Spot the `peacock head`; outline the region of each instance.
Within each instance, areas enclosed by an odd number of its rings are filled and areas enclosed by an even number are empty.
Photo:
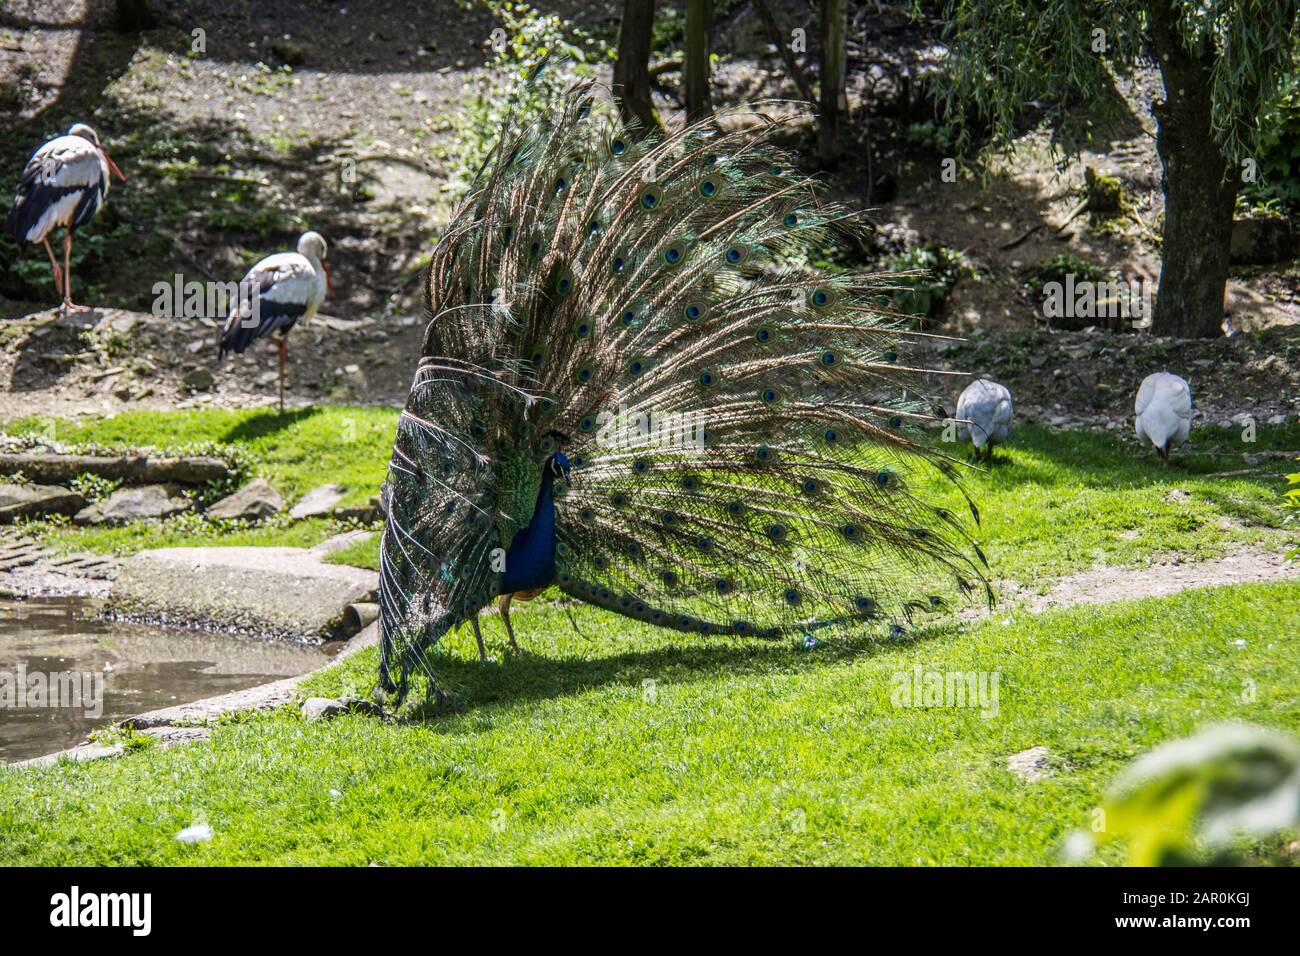
[[[547,474],[554,480],[562,481],[567,488],[571,484],[570,473],[571,466],[568,457],[562,452],[557,451],[547,459],[546,468]]]

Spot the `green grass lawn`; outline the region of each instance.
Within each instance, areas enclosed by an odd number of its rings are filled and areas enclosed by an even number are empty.
[[[208,743],[168,750],[145,747],[117,760],[36,770],[0,770],[0,863],[746,863],[1051,863],[1065,833],[1086,824],[1107,783],[1135,754],[1212,722],[1233,718],[1300,731],[1300,581],[1193,591],[1168,598],[1031,615],[1011,606],[967,624],[937,612],[902,639],[877,628],[832,633],[821,647],[662,632],[587,606],[572,609],[580,634],[553,597],[517,607],[515,622],[525,654],[508,660],[500,621],[485,619],[486,638],[501,664],[481,664],[469,629],[443,639],[430,657],[455,704],[434,715],[387,724],[362,716],[309,724],[292,709],[223,724]],[[1170,469],[1122,435],[1022,427],[998,462],[968,475],[967,486],[985,518],[979,534],[996,579],[1044,587],[1057,575],[1107,562],[1139,566],[1155,551],[1207,558],[1240,543],[1283,550],[1281,493],[1291,461],[1278,457],[1247,466],[1241,453],[1300,448],[1300,427],[1260,429],[1258,443],[1243,446],[1236,432],[1202,428]],[[114,444],[238,443],[242,460],[293,498],[323,481],[340,481],[361,501],[382,481],[395,412],[328,407],[291,413],[214,411],[140,414],[59,426],[61,440]],[[232,528],[189,518],[140,529],[48,529],[66,544],[120,551],[160,543],[310,543],[336,529],[323,520]],[[916,669],[999,677],[996,714],[977,708],[916,708],[894,705],[895,679]],[[307,693],[369,695],[375,683],[375,651],[308,679]],[[1007,755],[1041,744],[1052,751],[1052,775],[1029,784],[1006,770]],[[173,835],[194,822],[210,823],[216,835],[210,843],[182,846]],[[340,554],[341,560],[374,566],[374,540]],[[961,497],[936,484],[956,509]]]
[[[1162,467],[1152,451],[1139,449],[1126,430],[1121,434],[1020,427],[995,464],[967,472],[966,485],[981,511],[983,525],[977,536],[990,560],[993,578],[1031,584],[1098,563],[1140,564],[1154,552],[1176,551],[1191,557],[1213,557],[1235,543],[1273,543],[1280,535],[1282,476],[1295,466],[1285,459],[1269,459],[1250,467],[1241,454],[1300,449],[1300,425],[1259,427],[1256,443],[1245,444],[1236,430],[1201,427],[1171,468]],[[250,476],[266,477],[292,504],[309,489],[330,481],[349,489],[344,504],[363,503],[376,493],[385,475],[397,413],[395,409],[351,406],[314,406],[280,414],[273,409],[128,412],[113,417],[54,423],[58,441],[108,446],[213,447],[232,449]],[[281,519],[254,526],[212,523],[194,515],[123,529],[40,526],[39,530],[64,550],[129,552],[143,548],[185,544],[311,545],[340,529],[327,521],[291,523]],[[336,554],[332,560],[377,568],[377,539]],[[24,419],[5,426],[13,435],[47,430],[47,420]],[[958,514],[967,512],[962,498],[937,479],[936,492]],[[1217,472],[1245,470],[1247,474],[1215,478]]]
[[[327,482],[344,486],[343,506],[366,503],[380,489],[391,453],[397,412],[393,409],[357,406],[313,406],[280,413],[273,409],[235,410],[133,411],[106,418],[90,417],[75,422],[53,421],[54,437],[63,444],[108,447],[153,447],[165,450],[198,450],[231,454],[244,470],[243,478],[264,477],[284,496],[287,511],[304,493]],[[121,528],[91,527],[79,528],[42,521],[31,527],[61,549],[126,553],[152,547],[212,545],[271,545],[310,546],[341,530],[337,523],[322,518],[292,523],[283,516],[256,524],[211,521],[195,514]],[[50,419],[26,418],[8,423],[4,430],[13,435],[50,433]]]
[[[147,748],[111,761],[38,770],[0,770],[0,863],[27,864],[803,863],[932,864],[1054,863],[1064,834],[1086,824],[1107,783],[1135,754],[1211,722],[1233,719],[1300,731],[1300,582],[1191,591],[1172,598],[989,619],[973,624],[936,623],[903,642],[860,631],[807,651],[791,642],[685,637],[581,607],[575,613],[581,636],[554,605],[521,606],[515,618],[525,655],[496,664],[478,663],[468,631],[443,643],[434,657],[445,687],[460,697],[452,713],[391,725],[360,715],[314,724],[286,711],[220,727],[209,742],[173,749]],[[915,669],[999,675],[994,709],[898,706],[896,682]],[[311,693],[366,692],[375,678],[371,651],[310,680]],[[1051,748],[1051,776],[1025,783],[1006,770],[1007,755],[1039,745]],[[207,822],[216,834],[208,844],[182,845],[173,836],[194,822]],[[501,649],[500,623],[487,621],[489,641]]]

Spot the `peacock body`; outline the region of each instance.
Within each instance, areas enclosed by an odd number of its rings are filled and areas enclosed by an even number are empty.
[[[902,354],[910,333],[881,306],[882,278],[810,269],[805,259],[847,221],[770,141],[782,124],[753,107],[658,139],[634,137],[602,109],[592,83],[573,86],[553,117],[504,135],[432,254],[427,290],[431,315],[407,405],[400,418],[386,489],[387,518],[381,556],[381,686],[402,696],[429,646],[499,596],[556,585],[572,597],[648,623],[696,633],[776,635],[871,619],[902,620],[939,597],[914,593],[919,573],[936,568],[968,590],[984,559],[959,517],[910,486],[917,464],[928,462],[953,479],[951,461],[910,438],[910,427],[933,417]]]

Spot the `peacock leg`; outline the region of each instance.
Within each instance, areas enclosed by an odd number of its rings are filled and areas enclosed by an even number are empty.
[[[509,610],[513,594],[506,594],[501,596],[499,603],[499,610],[508,634],[510,647],[514,653],[518,654],[521,651],[518,645],[510,621]]]
[[[47,237],[43,240],[43,244],[47,252],[52,267],[56,288],[62,296],[64,291],[63,280],[63,273]]]
[[[471,619],[472,624],[480,656],[481,661],[486,662],[491,660],[487,654],[478,621],[476,613]]]

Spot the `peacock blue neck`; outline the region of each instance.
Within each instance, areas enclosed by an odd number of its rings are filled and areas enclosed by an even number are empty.
[[[555,508],[553,486],[548,468],[544,471],[533,514],[528,525],[516,533],[507,551],[500,593],[506,594],[546,587],[555,578]]]

